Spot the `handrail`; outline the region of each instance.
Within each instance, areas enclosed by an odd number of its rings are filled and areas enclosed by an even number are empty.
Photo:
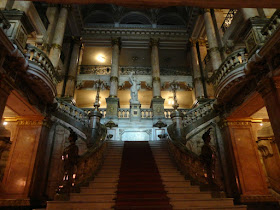
[[[43,51],[32,45],[28,44],[27,45],[27,51],[25,54],[25,56],[28,60],[33,62],[40,66],[47,74],[50,77],[54,84],[57,84],[59,79],[58,78],[58,74],[48,57]]]
[[[60,111],[77,120],[83,124],[86,125],[88,125],[89,121],[88,120],[88,116],[87,112],[82,109],[79,108],[62,100],[58,99],[57,98],[58,106],[59,111]]]
[[[190,111],[186,113],[183,121],[185,126],[194,122],[211,112],[215,110],[214,109],[213,105],[215,100],[209,100],[209,101],[204,103],[197,107],[193,109],[189,110]]]
[[[225,33],[225,32],[229,27],[230,26],[234,16],[237,12],[239,10],[235,9],[230,9],[226,16],[224,21],[221,27],[224,33]]]
[[[265,40],[268,40],[279,27],[280,25],[280,9],[278,9],[272,16],[269,21],[263,28],[261,32],[264,37]]]
[[[232,53],[226,58],[217,71],[218,72],[215,72],[213,76],[213,80],[214,86],[218,86],[221,81],[233,70],[238,67],[246,64],[248,60],[245,47],[241,49],[237,50]]]
[[[183,174],[195,184],[206,185],[208,185],[214,190],[220,191],[223,190],[223,182],[221,179],[221,174],[218,173],[220,172],[215,170],[215,162],[218,160],[215,158],[213,159],[213,163],[211,166],[211,171],[212,177],[207,177],[207,170],[205,167],[205,165],[200,157],[196,154],[188,150],[183,144],[179,144],[178,142],[172,141],[169,138],[168,142],[168,146],[170,155],[172,156],[178,167]]]

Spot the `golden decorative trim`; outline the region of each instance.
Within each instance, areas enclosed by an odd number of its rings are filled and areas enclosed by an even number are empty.
[[[62,46],[58,44],[53,44],[52,43],[51,48],[53,48],[57,49],[62,50]]]
[[[114,76],[111,76],[110,78],[110,82],[114,81],[117,82],[119,81],[118,77]]]
[[[116,98],[118,97],[114,95],[110,95],[109,98]]]
[[[153,77],[152,80],[154,82],[158,81],[159,83],[160,81],[160,77]]]
[[[198,40],[196,39],[190,38],[189,41],[190,42],[192,47],[196,46],[196,44]]]
[[[198,39],[197,41],[200,47],[201,46],[206,46],[207,41],[204,39]]]
[[[17,123],[18,125],[25,126],[41,126],[43,125],[43,121],[41,120],[37,120],[39,121],[35,120],[34,121],[32,120],[18,120]]]

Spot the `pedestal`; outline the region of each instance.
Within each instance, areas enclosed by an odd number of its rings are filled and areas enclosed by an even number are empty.
[[[113,119],[111,120],[118,119],[118,114],[119,102],[119,98],[115,97],[108,97],[110,98],[106,98],[107,107],[106,112],[106,118],[109,119]]]
[[[162,119],[165,118],[164,113],[164,103],[165,99],[164,99],[160,97],[161,98],[153,98],[151,102],[151,107],[153,110],[153,118],[156,122],[158,119]]]
[[[131,102],[130,105],[130,121],[139,122],[141,121],[141,106],[140,102]]]

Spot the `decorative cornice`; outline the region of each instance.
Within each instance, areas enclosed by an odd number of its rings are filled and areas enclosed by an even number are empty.
[[[18,120],[17,123],[18,125],[25,126],[42,126],[44,124],[42,120]]]

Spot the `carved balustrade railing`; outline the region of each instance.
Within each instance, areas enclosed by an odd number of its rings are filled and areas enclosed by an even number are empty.
[[[152,118],[153,116],[153,110],[151,109],[141,109],[141,118]]]
[[[106,117],[106,108],[99,108],[99,112],[101,113],[103,119],[104,118]],[[81,109],[86,113],[88,114],[92,111],[94,111],[94,108],[79,108]]]
[[[265,40],[268,40],[279,27],[280,25],[280,9],[278,9],[273,15],[270,19],[267,25],[265,26],[264,27],[261,32],[264,37]]]
[[[222,191],[224,190],[223,183],[222,178],[221,180],[222,175],[220,171],[216,170],[215,163],[217,159],[218,158],[214,157],[212,162],[211,171],[212,177],[207,177],[207,170],[205,167],[205,165],[199,155],[196,154],[188,150],[183,144],[179,144],[173,141],[169,140],[168,141],[168,146],[169,152],[176,164],[180,171],[185,175],[187,179],[190,179],[193,184],[208,185],[213,190],[218,191]]]
[[[224,21],[221,27],[224,33],[227,29],[228,29],[232,22],[234,16],[237,12],[239,10],[235,9],[230,9],[227,15],[226,16]]]
[[[118,117],[121,118],[129,118],[130,116],[130,109],[128,108],[119,108],[118,111]]]
[[[111,71],[111,66],[109,65],[81,65],[80,64],[79,69],[80,74],[85,74],[104,75],[110,75]],[[147,66],[120,66],[119,69],[119,74],[122,75],[128,75],[132,72],[135,72],[137,76],[138,75],[151,75],[151,67]],[[162,76],[163,75],[179,75],[186,76],[190,75],[190,71],[191,70],[186,67],[161,67],[160,71]]]
[[[211,100],[207,102],[206,102],[195,108],[188,111],[184,116],[184,117],[183,121],[185,126],[190,124],[200,119],[208,114],[213,111],[214,111],[214,109],[213,105],[215,100]]]
[[[58,110],[75,119],[85,125],[88,125],[89,121],[88,115],[87,111],[84,110],[77,107],[62,100],[59,100],[58,98]]]
[[[35,63],[36,64],[41,67],[41,69],[47,73],[47,74],[51,79],[54,84],[57,84],[58,82],[58,75],[54,67],[48,57],[43,51],[32,45],[28,44],[26,48],[27,48],[27,52],[25,53],[25,57],[30,61]]]
[[[217,71],[217,72],[214,73],[213,78],[213,83],[216,88],[221,82],[221,81],[225,80],[230,73],[234,70],[239,67],[245,66],[248,60],[246,52],[246,49],[239,49],[232,53],[226,58]]]
[[[10,28],[11,24],[9,22],[6,18],[4,14],[0,11],[0,27],[5,31]]]
[[[164,114],[165,118],[171,118],[171,113],[175,110],[173,109],[164,109]],[[178,109],[179,111],[185,115],[189,110],[190,109]]]

